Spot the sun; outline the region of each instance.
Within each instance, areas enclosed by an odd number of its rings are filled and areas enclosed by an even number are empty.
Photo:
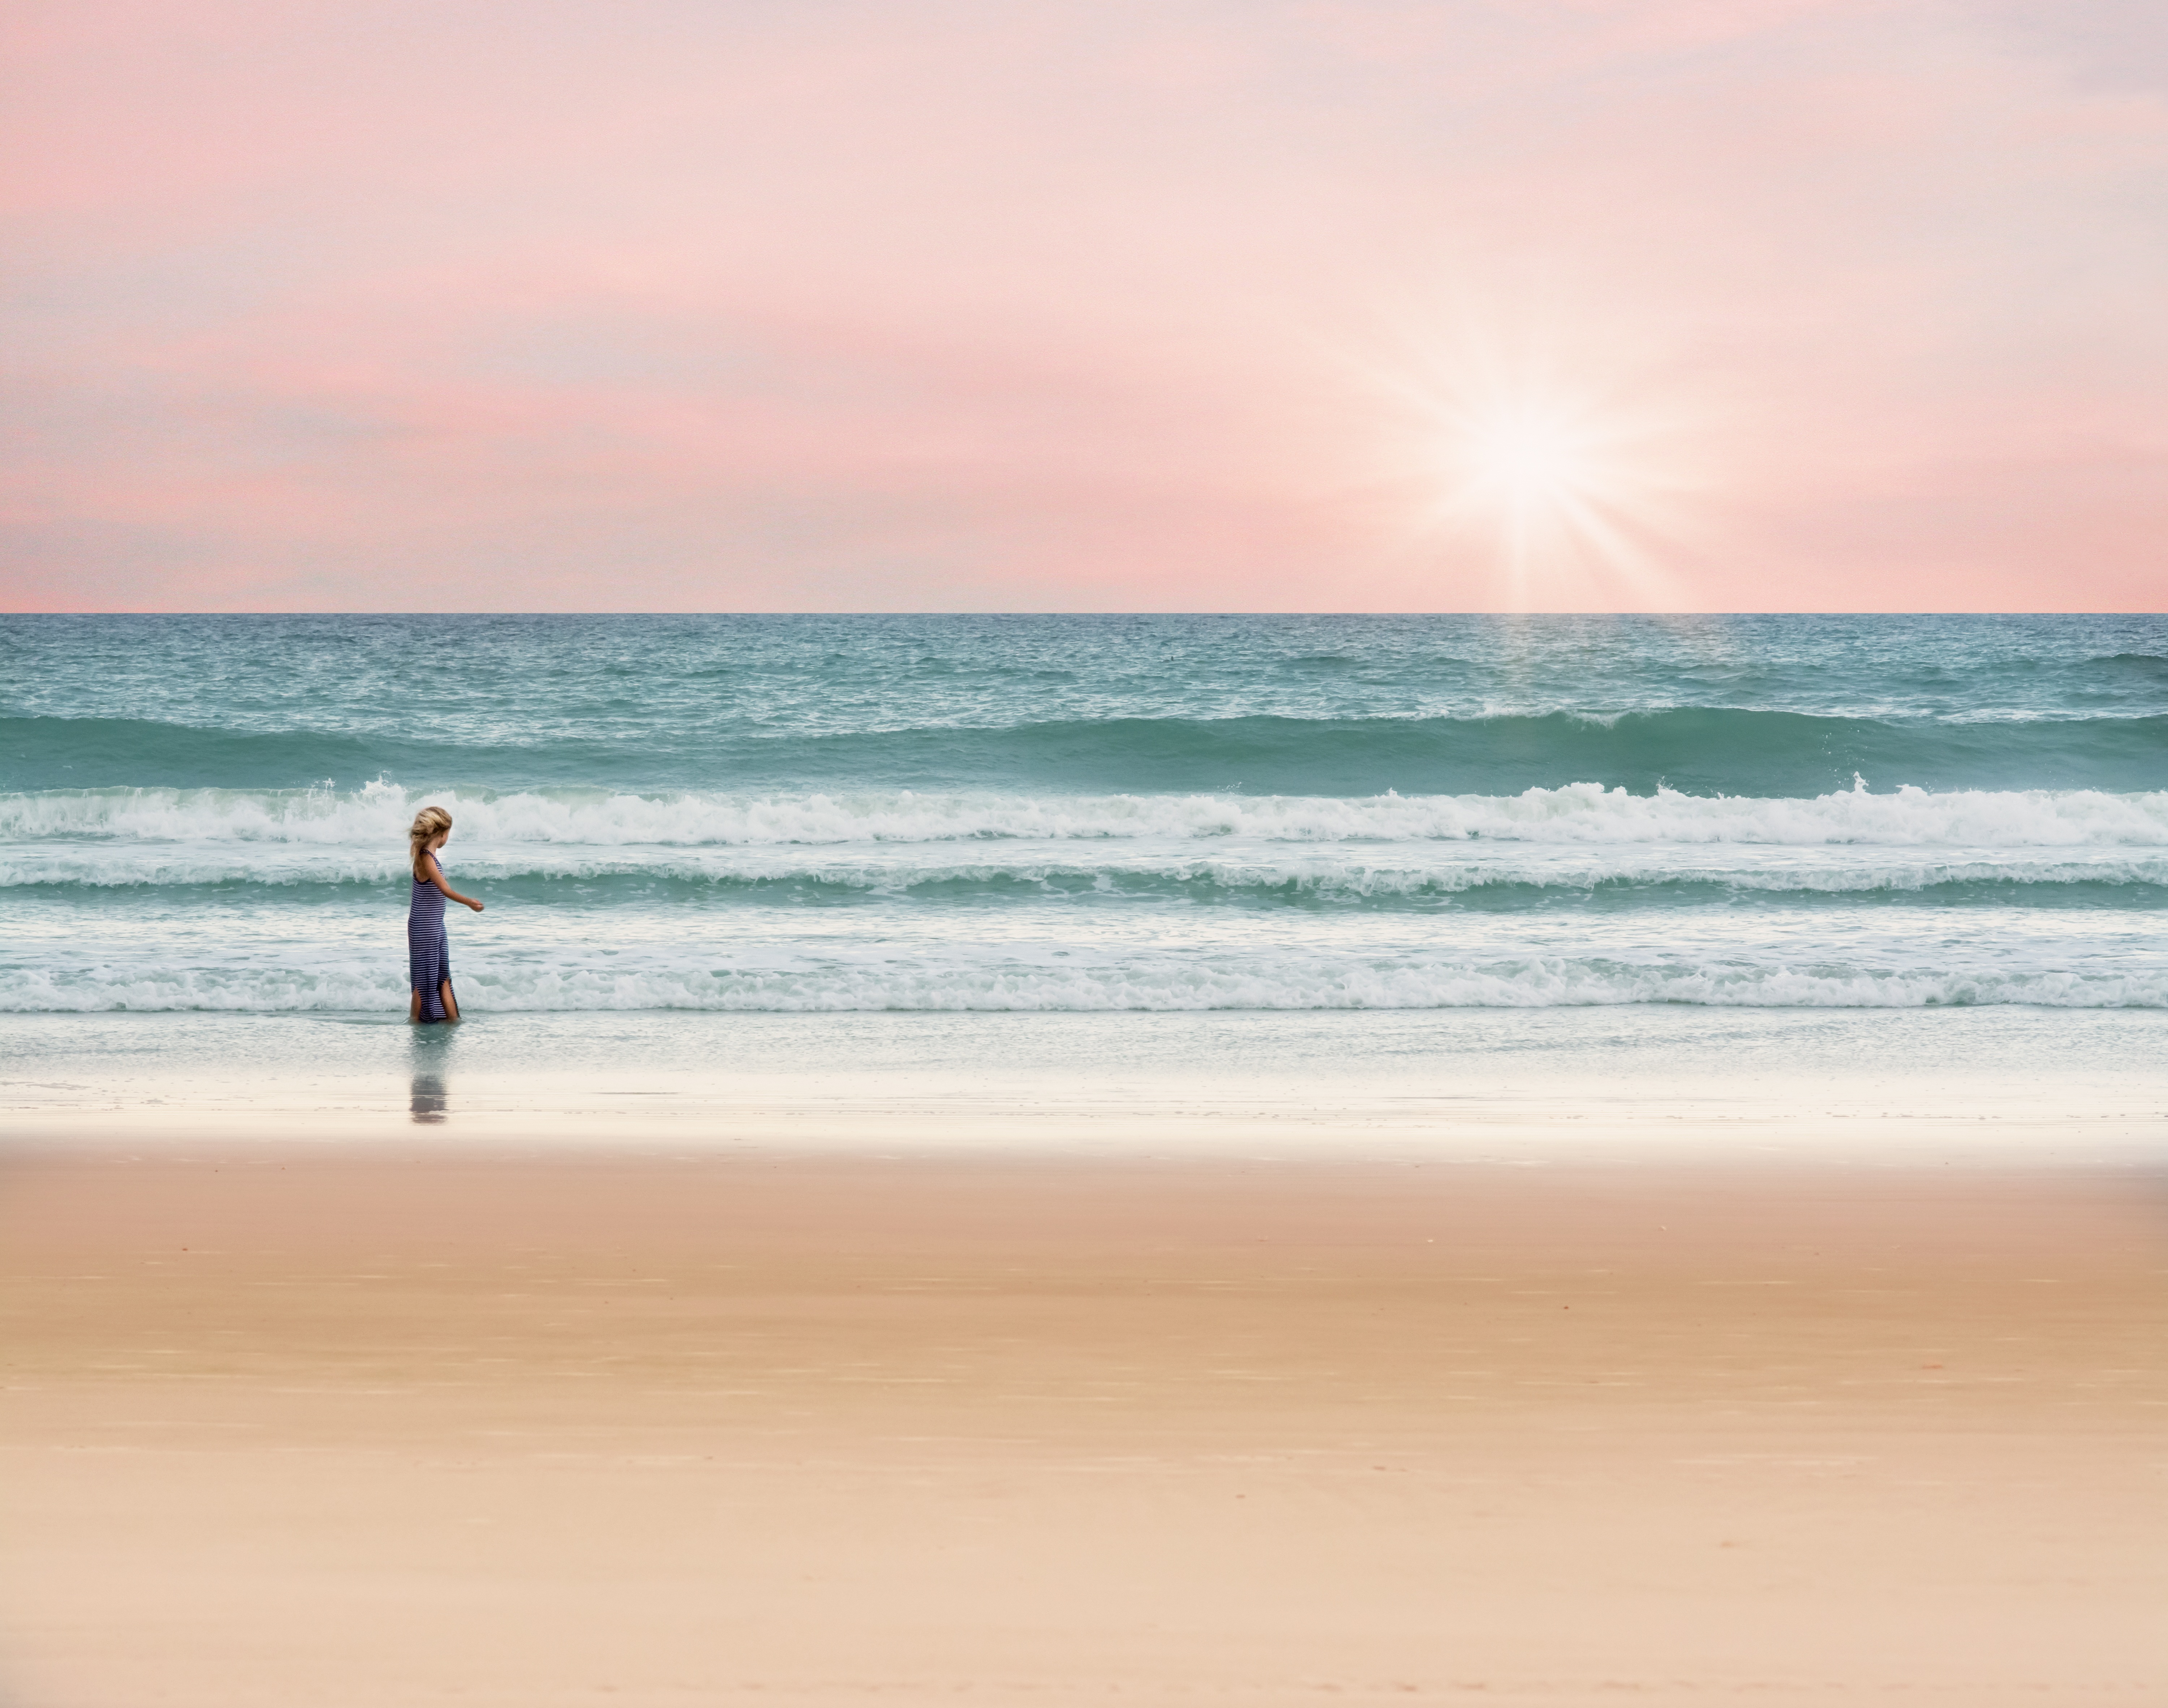
[[[1442,535],[1475,542],[1502,572],[1512,600],[1542,603],[1573,588],[1600,598],[1607,584],[1661,606],[1670,597],[1662,566],[1686,533],[1696,487],[1674,411],[1631,386],[1569,379],[1560,373],[1492,370],[1474,382],[1441,391],[1432,406],[1430,444],[1432,525]]]
[[[1352,359],[1355,373],[1380,404],[1367,487],[1403,549],[1464,589],[1481,587],[1505,609],[1584,609],[1617,603],[1657,610],[1677,608],[1679,571],[1704,551],[1720,498],[1725,445],[1717,423],[1725,418],[1707,375],[1687,365],[1665,339],[1616,323],[1598,305],[1570,314],[1561,303],[1482,304],[1472,301],[1459,308],[1411,308]]]
[[[1604,483],[1597,447],[1586,428],[1558,409],[1525,404],[1470,423],[1459,452],[1469,497],[1526,519],[1544,511],[1566,511],[1593,497]]]

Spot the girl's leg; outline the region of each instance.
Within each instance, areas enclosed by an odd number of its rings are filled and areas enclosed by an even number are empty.
[[[422,992],[417,988],[410,992],[410,1022],[418,1024],[421,1019],[421,1008]]]
[[[450,980],[445,979],[439,986],[442,1005],[446,1019],[449,1021],[458,1021],[460,1016]]]

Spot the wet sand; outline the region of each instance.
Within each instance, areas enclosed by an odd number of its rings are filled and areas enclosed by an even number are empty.
[[[606,1156],[601,1149],[195,1145],[9,1152],[0,1164],[0,1699],[13,1708],[361,1708],[784,1701],[1293,1703],[1336,1700],[2159,1702],[2168,1689],[2168,1193],[2140,1172],[1355,1163],[746,1154]]]

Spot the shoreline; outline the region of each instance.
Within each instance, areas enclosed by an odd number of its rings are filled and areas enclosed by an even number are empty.
[[[481,1014],[454,1028],[415,1028],[390,1019],[191,1014],[0,1016],[0,1112],[15,1143],[93,1141],[405,1140],[697,1147],[769,1142],[848,1151],[892,1144],[988,1154],[1012,1144],[1124,1152],[1158,1145],[1210,1155],[1296,1150],[1341,1157],[1384,1152],[1565,1163],[1613,1157],[1719,1161],[1735,1154],[1864,1164],[1936,1161],[2128,1167],[2168,1157],[2168,1011],[1947,1010],[1918,1013],[1591,1009],[1337,1014]]]

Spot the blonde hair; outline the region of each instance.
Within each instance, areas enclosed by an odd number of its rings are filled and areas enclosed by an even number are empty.
[[[428,881],[422,866],[428,843],[438,836],[449,831],[453,826],[452,814],[441,806],[429,805],[417,813],[410,829],[410,854],[414,877],[418,883]]]

